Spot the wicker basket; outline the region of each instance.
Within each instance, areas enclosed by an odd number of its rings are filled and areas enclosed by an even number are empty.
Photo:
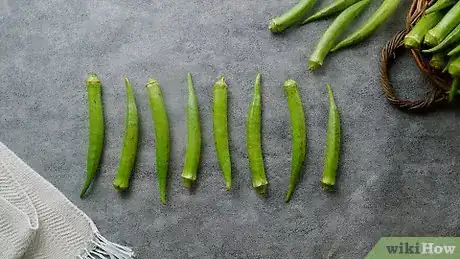
[[[400,50],[406,50],[403,41],[405,36],[422,16],[427,7],[431,5],[431,2],[427,0],[413,0],[413,2],[406,18],[406,29],[397,33],[386,45],[382,50],[380,61],[380,72],[381,86],[384,94],[391,104],[401,109],[408,111],[425,111],[438,105],[447,103],[447,92],[450,88],[451,78],[446,74],[442,74],[438,71],[433,70],[429,65],[429,60],[423,57],[419,50],[410,49],[413,58],[420,69],[432,82],[430,90],[423,99],[417,100],[409,100],[400,98],[395,90],[391,85],[389,79],[390,66],[392,61],[401,53]]]

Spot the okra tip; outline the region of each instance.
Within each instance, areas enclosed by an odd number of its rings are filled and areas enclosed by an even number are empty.
[[[282,29],[277,20],[279,19],[276,17],[274,18],[270,21],[269,27],[268,27],[271,32],[274,33],[278,33],[282,32]]]
[[[350,46],[354,44],[355,41],[353,40],[352,36],[350,36],[341,41],[333,47],[330,51],[331,52],[335,52],[342,49]]]
[[[433,48],[422,50],[423,53],[432,53],[436,51],[437,50],[435,46],[434,48]],[[406,47],[407,49],[407,46]]]
[[[131,85],[129,80],[128,77],[125,76],[124,79],[125,85],[126,87],[130,87]]]
[[[257,72],[256,75],[256,81],[259,82],[261,81],[261,73]]]
[[[157,80],[153,78],[149,78],[146,87],[159,85],[158,81]]]
[[[335,180],[333,179],[329,179],[323,178],[320,183],[323,189],[328,192],[334,192],[335,190]]]
[[[182,176],[182,180],[184,187],[188,188],[186,189],[191,189],[193,185],[193,183],[194,181],[190,179],[183,177]]]
[[[332,95],[332,90],[330,84],[326,84],[326,88],[329,95]]]
[[[96,74],[96,73],[91,72],[91,73],[88,74],[87,82],[90,83],[100,83],[100,81]]]
[[[339,43],[333,47],[330,51],[331,52],[335,52],[346,46],[346,45],[343,41]]]
[[[287,194],[286,193],[285,202],[288,203],[289,202],[292,196],[293,192],[293,190],[289,190]]]
[[[316,61],[310,59],[308,62],[308,69],[311,71],[313,71],[321,67],[323,65],[320,62]]]
[[[284,82],[284,87],[287,88],[296,88],[298,85],[296,81],[291,79],[289,79]]]
[[[454,77],[454,82],[458,80],[459,77],[460,79],[460,57],[459,57],[454,60],[454,61],[449,64],[448,69],[449,74],[453,77]]]
[[[409,35],[404,38],[404,44],[406,48],[411,49],[419,49],[420,47],[420,45],[418,41]]]
[[[257,72],[254,86],[254,95],[260,95],[261,87],[261,75],[262,74],[258,73]]]
[[[85,192],[83,191],[82,190],[79,196],[81,200],[82,199],[85,197]]]
[[[433,47],[439,44],[439,40],[437,36],[435,35],[430,31],[428,31],[425,36],[424,41],[424,43],[431,47]]]
[[[85,197],[86,193],[91,185],[92,181],[92,177],[89,175],[87,175],[87,176],[84,183],[80,194],[80,198],[83,199]]]
[[[86,181],[84,185],[84,186],[81,191],[80,194],[80,198],[83,199],[85,197],[86,193],[89,188],[90,184],[89,185]]]
[[[196,179],[196,175],[195,177],[188,171],[184,171],[181,176],[183,185],[187,188],[190,189],[193,187],[193,183],[194,183]]]
[[[442,70],[445,66],[444,62],[441,60],[440,60],[433,59],[429,61],[429,65],[433,68],[437,70]]]
[[[268,185],[266,184],[263,185],[255,187],[256,192],[263,197],[266,197],[268,192]]]
[[[458,53],[459,50],[460,52],[460,47],[459,47],[456,48],[452,50],[447,53],[447,56],[451,57],[457,55]],[[458,50],[457,52],[457,48],[458,48]]]
[[[225,186],[226,184],[226,191],[230,191],[231,189],[231,187],[232,183],[230,182],[226,182]]]
[[[112,183],[113,186],[116,191],[121,192],[125,191],[128,188],[129,184],[127,181],[124,181],[119,179],[115,179]]]
[[[457,94],[459,83],[460,85],[460,82],[458,78],[454,78],[451,88],[448,95],[448,102],[451,103],[454,99],[454,98]]]
[[[304,25],[313,21],[314,21],[315,18],[312,16],[310,17],[309,17],[304,20],[300,23],[300,25]]]
[[[225,81],[225,77],[223,76],[221,76],[217,82],[216,82],[214,86],[216,87],[227,88],[228,86]]]

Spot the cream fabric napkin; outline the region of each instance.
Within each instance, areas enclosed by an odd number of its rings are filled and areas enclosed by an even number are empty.
[[[101,236],[97,228],[90,218],[73,204],[56,188],[26,164],[2,143],[0,141],[0,259],[65,259],[69,258],[90,259],[129,259],[134,257],[133,249],[110,242]]]

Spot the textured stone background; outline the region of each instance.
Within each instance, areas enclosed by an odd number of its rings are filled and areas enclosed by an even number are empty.
[[[268,19],[293,5],[294,1],[200,0],[150,1],[0,0],[0,139],[91,217],[108,238],[135,248],[139,258],[361,258],[382,235],[458,235],[460,199],[459,158],[459,130],[458,110],[448,109],[424,115],[409,115],[392,108],[381,95],[378,80],[378,58],[380,49],[393,33],[402,28],[409,1],[405,1],[397,13],[363,44],[330,56],[324,68],[314,73],[306,72],[306,59],[329,22],[320,22],[290,31],[281,36],[272,36],[267,30]],[[86,167],[87,123],[85,76],[90,71],[96,71],[103,82],[107,137],[101,173],[96,186],[85,201],[78,198]],[[169,204],[160,205],[155,178],[152,124],[144,85],[151,74],[162,83],[171,123],[172,151]],[[287,107],[281,85],[289,77],[298,80],[308,119],[308,151],[303,178],[290,204],[284,204],[283,199],[288,183],[290,156],[290,130]],[[263,73],[263,140],[267,173],[270,184],[270,196],[262,201],[251,188],[245,144],[245,119],[256,71]],[[141,142],[130,195],[118,196],[111,185],[117,165],[124,128],[124,88],[122,78],[128,75],[134,85],[141,118]],[[181,186],[180,175],[183,162],[185,135],[184,105],[186,98],[185,78],[188,71],[192,71],[199,99],[203,125],[203,154],[198,189],[191,194]],[[225,75],[229,86],[229,112],[234,181],[234,191],[226,193],[215,155],[211,127],[211,84],[221,75]],[[323,192],[318,183],[322,170],[327,114],[325,83],[332,83],[343,122],[343,149],[338,192],[330,195]],[[406,95],[413,97],[424,92],[427,83],[407,55],[393,69],[402,71],[393,76],[393,81],[404,87]],[[370,15],[380,1],[375,1],[360,20]]]

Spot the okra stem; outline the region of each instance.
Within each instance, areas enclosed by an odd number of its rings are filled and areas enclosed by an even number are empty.
[[[424,38],[426,33],[436,25],[444,16],[444,12],[436,12],[427,14],[422,17],[404,38],[404,43],[407,48],[419,49]]]
[[[280,33],[282,32],[291,26],[301,21],[304,17],[307,12],[313,7],[317,0],[300,0],[296,5],[286,12],[280,16],[276,17],[272,19],[269,26],[269,30],[274,33]]]
[[[432,47],[438,45],[460,22],[460,1],[458,1],[447,13],[436,26],[428,31],[425,36],[424,43]]]
[[[443,41],[442,41],[436,46],[432,48],[427,50],[423,50],[423,52],[427,53],[436,52],[444,49],[460,40],[460,23],[453,31],[449,33]]]
[[[435,53],[437,54],[433,55],[429,63],[431,67],[437,70],[442,70],[446,65],[446,57],[445,53]]]

